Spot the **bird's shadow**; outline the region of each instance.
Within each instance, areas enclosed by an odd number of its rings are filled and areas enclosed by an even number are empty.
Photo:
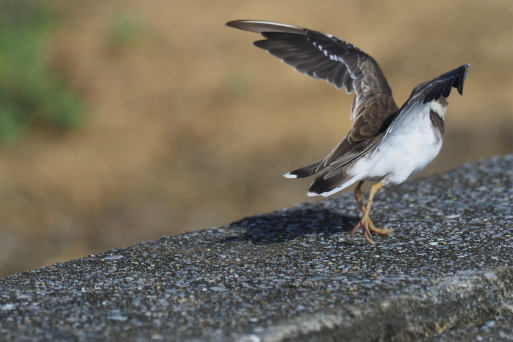
[[[248,241],[254,244],[272,244],[284,242],[296,239],[296,238],[310,235],[321,236],[328,239],[334,235],[345,234],[352,229],[360,218],[339,213],[336,210],[327,208],[304,205],[304,204],[299,207],[285,210],[280,210],[265,214],[248,217],[236,222],[230,224],[230,229],[241,230],[239,235],[227,237],[217,241],[220,243],[224,243],[240,241]]]

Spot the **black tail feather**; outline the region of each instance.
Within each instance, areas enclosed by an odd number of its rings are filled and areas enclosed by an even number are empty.
[[[310,176],[314,174],[317,167],[321,162],[322,161],[318,161],[302,168],[292,171],[285,175],[285,177],[290,178],[302,178]]]
[[[345,172],[341,172],[329,178],[325,178],[325,173],[316,178],[309,188],[309,195],[319,195],[326,196],[330,194],[338,191],[350,185],[355,181],[353,176],[348,176]],[[333,192],[336,188],[337,190]]]

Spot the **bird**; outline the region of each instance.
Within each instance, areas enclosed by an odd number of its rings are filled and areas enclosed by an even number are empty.
[[[372,234],[387,235],[392,230],[375,228],[369,214],[375,194],[382,186],[402,183],[410,176],[420,171],[434,159],[441,149],[444,132],[444,119],[448,104],[447,100],[453,87],[463,96],[463,87],[470,64],[466,64],[416,86],[405,103],[399,108],[394,101],[391,89],[377,62],[370,56],[355,46],[332,35],[292,25],[258,20],[238,20],[227,22],[225,26],[261,34],[265,39],[253,42],[254,46],[265,50],[302,74],[331,83],[338,89],[344,88],[348,94],[355,92],[351,107],[350,116],[353,122],[350,130],[324,159],[285,174],[285,178],[301,178],[317,175],[308,191],[307,196],[329,196],[357,182],[354,194],[363,215],[351,232],[351,238],[361,227],[363,236],[367,243],[373,245]],[[366,181],[374,182],[370,189],[367,205],[362,202],[361,186]]]

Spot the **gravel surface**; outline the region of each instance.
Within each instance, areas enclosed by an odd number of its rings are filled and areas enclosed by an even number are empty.
[[[513,258],[513,154],[465,165],[451,172],[382,189],[376,196],[371,215],[377,227],[395,229],[389,236],[373,236],[376,246],[367,245],[360,233],[351,239],[348,233],[357,222],[360,212],[351,193],[316,203],[304,202],[292,208],[246,218],[227,226],[191,232],[144,243],[11,276],[0,278],[0,340],[11,341],[140,341],[155,340],[200,341],[389,341],[417,341],[513,340]]]

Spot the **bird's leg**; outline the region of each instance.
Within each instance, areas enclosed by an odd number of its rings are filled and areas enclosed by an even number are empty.
[[[363,214],[365,213],[365,206],[362,199],[361,186],[363,185],[364,181],[360,181],[354,191],[355,195],[355,197],[358,203]],[[369,224],[371,227],[375,227],[374,226],[369,216]]]
[[[359,205],[362,212],[363,214],[365,211],[365,207],[362,200],[361,193],[361,186],[363,185],[364,181],[360,181],[354,191],[356,199]]]
[[[361,186],[363,185],[364,181],[360,181],[354,191],[356,199],[358,203],[363,214],[365,214],[365,209],[366,209],[363,203],[361,192]],[[380,235],[384,235],[388,234],[391,230],[384,229],[380,229],[376,228],[371,220],[369,214],[368,222],[369,230]],[[356,230],[352,230],[355,231],[351,234],[355,234]]]
[[[371,222],[369,216],[370,209],[373,201],[373,198],[376,192],[384,185],[380,182],[371,187],[367,207],[365,208],[363,216],[357,225],[356,225],[351,233],[352,237],[361,226],[364,238],[370,244],[376,244],[370,239],[371,235],[371,231],[375,232],[379,234],[388,234],[390,231],[386,229],[378,229],[373,226],[371,230]],[[361,186],[361,183],[358,184]]]

